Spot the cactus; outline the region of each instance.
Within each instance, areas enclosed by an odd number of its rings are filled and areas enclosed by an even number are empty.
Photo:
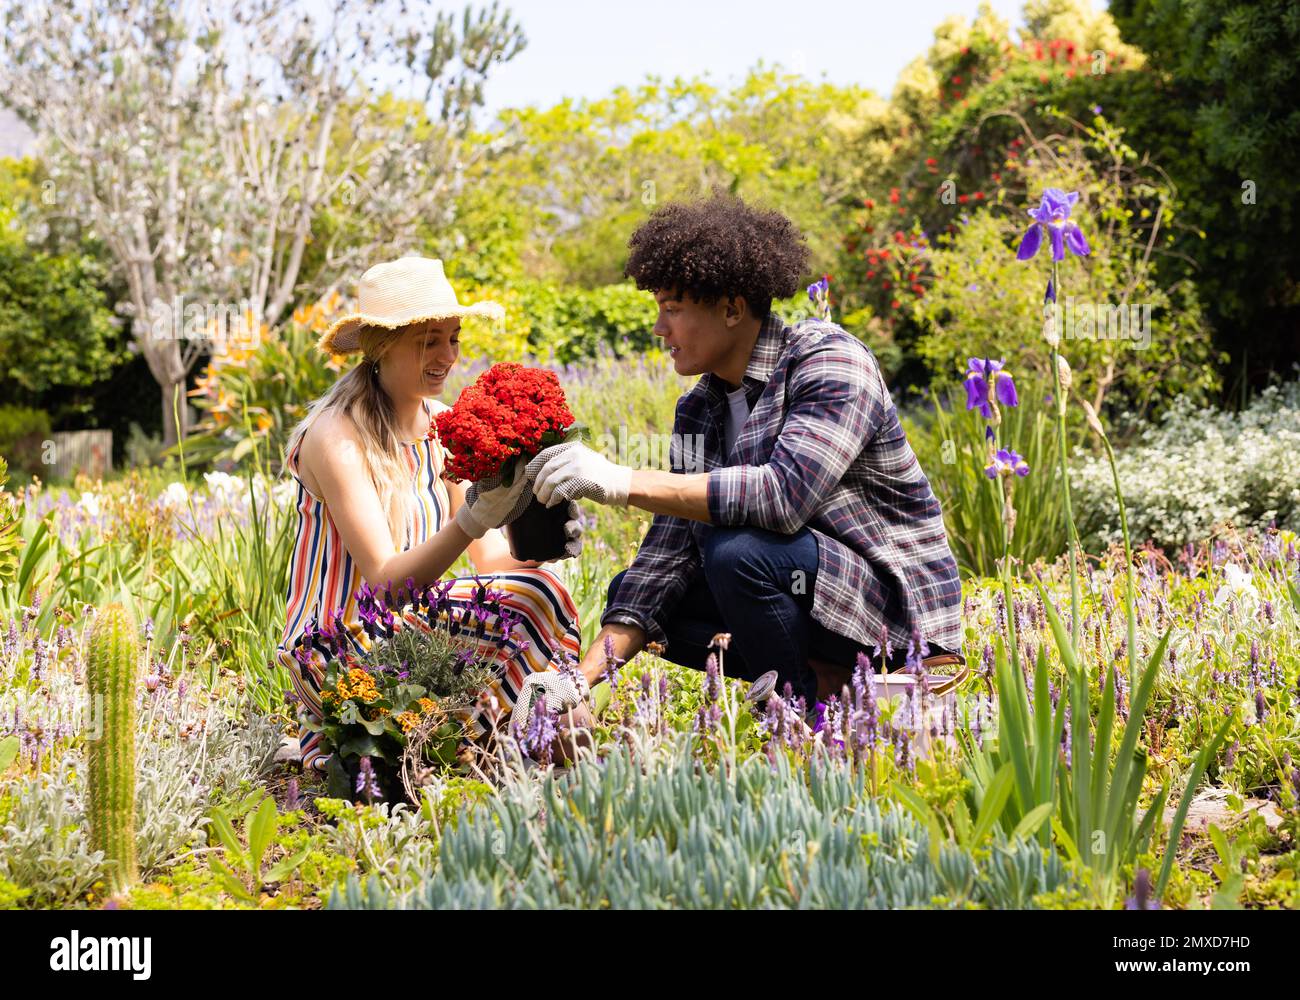
[[[92,848],[103,851],[110,869],[108,881],[112,894],[123,892],[137,879],[135,836],[135,711],[139,654],[137,628],[129,610],[117,602],[101,610],[90,634],[87,677],[94,728],[90,734],[88,781]]]

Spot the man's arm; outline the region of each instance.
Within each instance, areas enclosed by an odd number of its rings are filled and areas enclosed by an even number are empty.
[[[887,391],[871,356],[855,342],[829,338],[792,366],[789,381],[789,406],[769,459],[765,464],[720,467],[707,474],[707,505],[711,523],[728,526],[746,524],[788,534],[798,532],[818,510],[885,419]]]
[[[709,473],[689,474],[680,474],[658,470],[633,470],[628,496],[628,503],[656,514],[664,514],[701,522],[712,523],[707,500]]]

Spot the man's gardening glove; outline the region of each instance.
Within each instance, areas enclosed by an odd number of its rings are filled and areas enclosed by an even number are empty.
[[[552,670],[530,673],[525,679],[512,713],[516,726],[526,726],[539,698],[545,698],[548,710],[561,714],[590,700],[590,688],[583,674],[577,670],[563,672]]]
[[[528,477],[534,481],[534,489],[538,499],[548,507],[561,501],[587,498],[602,504],[623,507],[627,506],[632,469],[612,463],[597,452],[579,442],[566,442],[541,450],[528,464]]]
[[[456,512],[454,519],[458,526],[472,538],[480,538],[490,529],[509,523],[519,517],[532,499],[529,480],[522,457],[515,460],[512,484],[508,487],[501,485],[502,475],[492,476],[471,484],[467,491],[465,501]]]

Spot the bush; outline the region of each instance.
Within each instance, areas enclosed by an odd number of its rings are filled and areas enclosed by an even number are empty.
[[[50,437],[51,429],[49,415],[41,410],[27,407],[6,405],[0,407],[0,453],[8,462],[11,470],[21,470],[33,476],[42,471],[42,442]]]
[[[1116,454],[1134,543],[1150,538],[1167,550],[1203,538],[1214,525],[1227,521],[1239,527],[1263,526],[1275,519],[1279,527],[1300,529],[1300,381],[1267,389],[1241,413],[1196,408],[1189,399],[1179,398],[1160,422],[1145,429],[1136,443]],[[1104,546],[1122,539],[1110,468],[1104,458],[1091,458],[1075,469],[1071,478],[1080,530],[1086,547]]]

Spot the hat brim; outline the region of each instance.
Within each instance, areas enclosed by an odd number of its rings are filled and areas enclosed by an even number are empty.
[[[505,315],[505,308],[497,302],[482,301],[473,304],[447,308],[396,319],[358,313],[342,317],[334,322],[319,339],[317,346],[322,352],[333,355],[353,353],[360,350],[359,331],[363,326],[371,326],[394,330],[417,323],[470,316],[502,320]]]

